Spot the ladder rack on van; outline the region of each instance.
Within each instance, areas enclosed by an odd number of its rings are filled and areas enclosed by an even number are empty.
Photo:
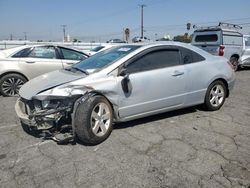
[[[243,28],[240,25],[227,23],[222,22],[218,22],[220,23],[216,26],[212,26],[198,27],[196,31],[209,30],[218,30],[237,31]]]
[[[227,23],[221,22],[220,21],[218,26],[222,27],[223,28],[233,29],[238,30],[243,28],[240,26],[241,25]]]

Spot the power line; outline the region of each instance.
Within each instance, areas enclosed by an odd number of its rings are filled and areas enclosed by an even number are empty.
[[[241,18],[231,19],[216,21],[200,22],[195,23],[194,21],[193,25],[196,24],[194,25],[210,24],[215,24],[221,22],[225,22],[240,21],[246,20],[250,19],[250,17],[245,17],[247,18]],[[150,26],[146,28],[148,29],[164,28],[170,28],[185,27],[186,23],[181,24],[167,25],[162,26],[164,25],[158,26]],[[238,25],[248,25],[248,23],[238,23]]]

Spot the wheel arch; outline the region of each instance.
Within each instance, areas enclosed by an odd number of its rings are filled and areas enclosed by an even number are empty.
[[[19,72],[15,71],[9,71],[7,72],[6,72],[0,75],[0,79],[5,76],[9,74],[17,74],[23,77],[28,81],[29,79],[23,74]]]
[[[238,59],[236,60],[239,60],[240,56],[239,54],[233,54],[233,56],[232,54],[230,58],[234,57]]]
[[[88,95],[93,96],[101,96],[105,98],[109,103],[112,109],[113,113],[115,119],[117,119],[118,115],[117,110],[115,110],[116,108],[115,107],[116,105],[112,102],[111,101],[108,97],[104,95],[101,91],[94,90],[88,93],[90,94]]]

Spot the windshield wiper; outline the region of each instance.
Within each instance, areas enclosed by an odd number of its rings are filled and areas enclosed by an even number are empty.
[[[81,72],[87,75],[89,75],[89,72],[85,70],[75,67],[71,67],[69,68],[65,68],[65,70],[70,71],[74,70],[73,69],[77,71]]]

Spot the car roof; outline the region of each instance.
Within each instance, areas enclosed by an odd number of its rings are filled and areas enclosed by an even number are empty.
[[[130,46],[139,46],[138,50],[142,50],[154,47],[163,46],[174,46],[187,48],[191,50],[195,51],[195,52],[200,54],[206,58],[210,57],[212,55],[207,52],[197,47],[190,44],[191,43],[186,43],[171,41],[158,41],[154,42],[140,43],[131,43],[120,45],[117,47]]]
[[[27,48],[40,47],[45,46],[49,46],[60,47],[74,50],[84,54],[87,56],[88,56],[87,54],[76,48],[71,47],[67,46],[60,45],[50,44],[37,44],[33,45],[25,45],[14,47],[7,49],[1,50],[0,56],[1,58],[6,57],[4,58],[12,56],[15,53],[23,49]]]

